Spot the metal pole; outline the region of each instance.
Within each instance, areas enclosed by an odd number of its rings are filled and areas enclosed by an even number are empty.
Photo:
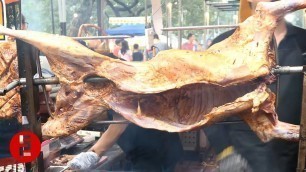
[[[107,18],[107,17],[105,13],[105,9],[107,5],[107,1],[106,0],[102,0],[101,3],[101,29],[104,30],[106,29],[105,21],[108,21],[106,20]],[[103,34],[104,33],[100,34],[103,35]]]
[[[33,48],[30,44],[25,43],[17,39],[17,47],[18,61],[19,77],[26,77],[26,87],[21,88],[21,105],[22,115],[27,117],[29,124],[28,129],[31,131],[42,141],[41,124],[37,119],[36,115],[38,111],[38,104],[39,106],[38,97],[38,87],[34,86],[33,77],[37,71],[35,66],[35,56],[38,56],[38,50]],[[41,151],[40,155],[34,163],[27,163],[26,166],[27,171],[36,166],[38,169],[38,171],[44,171],[43,157]]]
[[[60,25],[61,31],[61,35],[66,35],[66,5],[65,0],[58,0],[59,14]]]
[[[145,0],[145,28],[148,28],[147,18],[148,14],[147,7],[147,0]]]
[[[182,3],[182,1],[180,0],[178,0],[179,10],[179,26],[182,27],[182,26],[183,20],[182,22],[183,18]],[[178,44],[179,44],[178,48],[181,49],[182,41],[182,32],[180,29],[179,34],[178,40],[179,38]]]
[[[169,16],[168,14],[169,20],[169,27],[172,27],[172,3],[170,0],[169,3],[167,5]],[[172,48],[172,33],[170,30],[169,34],[170,36],[170,48]]]
[[[206,25],[206,10],[207,8],[206,5],[207,7],[206,0],[204,0],[203,3],[203,25]],[[204,33],[204,38],[206,44],[207,31],[202,32]]]
[[[97,13],[98,21],[98,25],[102,30],[102,4],[101,0],[97,0]],[[100,29],[98,32],[99,37],[100,36],[102,35],[102,31]]]
[[[85,37],[71,37],[72,39],[77,40],[86,40],[101,39],[120,39],[129,38],[132,36],[124,35],[120,35],[116,36],[101,36]]]
[[[306,158],[306,78],[304,74],[303,88],[302,109],[301,115],[300,130],[300,135],[299,150],[298,159],[297,170],[295,171],[299,172],[303,172],[304,171],[306,167],[305,168]]]
[[[172,27],[164,28],[161,30],[166,31],[172,31],[187,30],[200,30],[211,29],[226,28],[235,28],[239,26],[237,25],[211,25],[209,26],[193,26],[177,27]]]
[[[54,13],[53,0],[50,1],[51,5],[51,13],[52,27],[52,33],[55,34],[55,30],[54,21]]]

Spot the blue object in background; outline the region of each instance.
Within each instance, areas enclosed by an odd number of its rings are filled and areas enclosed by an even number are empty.
[[[118,27],[111,29],[107,29],[106,32],[108,35],[123,35],[140,36],[144,36],[145,34],[145,25],[143,24],[135,24],[133,25],[122,25]]]

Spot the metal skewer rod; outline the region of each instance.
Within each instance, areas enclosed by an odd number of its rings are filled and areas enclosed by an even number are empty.
[[[92,123],[99,124],[127,124],[131,123],[130,121],[126,120],[120,120],[116,121],[109,120],[105,121],[96,121]],[[233,124],[242,123],[245,121],[241,120],[237,120],[233,121],[222,121],[215,123],[220,125],[223,124],[221,125],[226,124]]]
[[[95,121],[92,123],[99,124],[128,124],[132,122],[125,120],[113,121],[109,120],[111,121]]]
[[[271,73],[274,74],[288,74],[301,73],[306,71],[306,66],[296,66],[292,67],[288,66],[284,66],[280,67],[277,67],[272,69]],[[20,85],[24,85],[26,84],[26,80],[25,78],[21,78],[18,80],[16,80],[9,84],[8,85],[6,88],[2,89],[0,89],[0,96],[3,95],[4,95],[9,91]],[[55,84],[59,84],[59,79],[56,77],[51,77],[49,78],[40,78],[34,79],[34,85],[45,85],[49,84],[50,85]],[[89,77],[91,78],[87,78],[83,81],[86,82],[91,83],[104,82],[108,80],[107,78],[97,77]]]
[[[283,66],[281,67],[277,67],[272,69],[272,73],[275,74],[286,74],[297,73],[301,73],[306,71],[306,66],[293,66],[295,67],[287,66]]]
[[[211,29],[226,28],[235,28],[239,26],[237,25],[210,25],[208,26],[193,26],[177,27],[172,27],[164,28],[161,30],[166,31],[173,31],[188,30],[200,30]]]
[[[124,35],[120,35],[116,36],[98,36],[82,37],[72,37],[72,39],[77,40],[87,40],[102,39],[120,39],[129,38],[132,36]]]

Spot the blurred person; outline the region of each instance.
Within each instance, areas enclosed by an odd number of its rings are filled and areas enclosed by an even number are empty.
[[[27,22],[25,17],[22,13],[21,16],[21,21],[20,30],[27,30],[28,28],[28,22]],[[10,36],[8,36],[8,41],[13,41],[11,42],[15,41],[15,38]]]
[[[190,33],[189,33],[187,37],[188,41],[182,45],[181,49],[186,50],[197,51],[197,43],[196,43],[194,34]]]
[[[23,14],[21,14],[21,28],[19,29],[23,30],[27,30],[28,28],[28,23],[25,18]]]
[[[113,54],[118,57],[119,57],[119,52],[121,48],[121,40],[120,39],[116,39],[115,42],[114,49],[113,50]]]
[[[212,44],[212,39],[210,37],[208,40],[207,38],[206,45],[207,48],[211,46]]]
[[[144,61],[144,57],[143,54],[139,49],[139,45],[138,44],[134,44],[133,47],[133,51],[132,58],[133,56],[133,61]]]
[[[153,46],[151,48],[153,52],[153,57],[155,57],[157,53],[164,50],[168,50],[169,48],[167,44],[167,43],[161,41],[158,35],[158,34],[155,33],[153,36]]]
[[[83,152],[78,155],[67,164],[72,170],[92,170],[103,155],[116,143],[118,144],[125,154],[127,159],[131,161],[132,165],[132,171],[139,172],[174,172],[175,167],[182,156],[183,150],[178,133],[171,133],[164,131],[142,128],[132,123],[130,124],[113,124],[109,125],[108,129],[104,132],[100,138],[87,152]],[[112,110],[110,110],[114,120],[123,120],[123,118]]]
[[[249,126],[244,123],[231,125],[217,125],[205,128],[205,132],[207,135],[209,141],[213,147],[218,153],[222,154],[222,150],[226,150],[226,147],[232,145],[235,151],[243,156],[248,162],[254,172],[291,172],[296,171],[298,152],[298,143],[282,140],[273,140],[267,143],[263,143],[249,127]],[[280,20],[274,34],[277,45],[277,51],[279,63],[280,66],[301,66],[306,64],[305,58],[306,46],[305,42],[306,38],[306,30],[303,29],[286,22],[284,18]],[[298,125],[300,124],[301,105],[302,97],[303,74],[291,74],[289,75],[280,75],[279,79],[280,85],[279,95],[278,96],[279,102],[276,108],[279,120],[285,122]],[[213,40],[212,44],[218,43],[233,34],[235,30],[230,30],[230,31],[223,33]],[[249,4],[254,14],[257,3],[261,1],[272,1],[270,0],[245,0],[240,2],[249,3]],[[276,85],[274,83],[268,86],[274,92],[276,92]],[[232,118],[229,120],[238,120],[233,118]]]
[[[85,40],[86,44],[88,48],[93,50],[96,51],[102,50],[106,50],[108,49],[107,45],[106,40],[102,41],[99,39],[94,39],[92,40]],[[88,33],[88,28],[93,28],[95,29],[103,32],[103,30],[98,26],[94,24],[82,24],[79,29],[78,34],[77,36],[80,37],[84,36],[86,37],[91,36],[89,32]],[[104,33],[103,33],[104,35],[106,34]]]
[[[125,40],[124,39],[121,43],[121,48],[118,53],[119,57],[120,58],[121,58],[127,61],[132,61],[133,59],[131,50],[129,48],[128,42]]]

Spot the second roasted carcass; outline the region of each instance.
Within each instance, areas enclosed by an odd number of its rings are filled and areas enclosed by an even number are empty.
[[[13,80],[18,79],[17,56],[16,44],[12,42],[3,42],[5,43],[0,43],[0,88],[4,88],[13,81]],[[20,99],[19,90],[20,89],[16,88],[9,92],[4,96],[0,96],[0,119],[5,119],[14,117],[21,121],[21,112]]]
[[[271,70],[275,65],[275,56],[269,45],[274,31],[279,19],[289,12],[306,7],[306,0],[288,0],[285,1],[259,3],[255,14],[239,25],[235,33],[227,39],[213,46],[204,52],[194,52],[182,50],[170,50],[161,52],[153,60],[143,63],[126,62],[112,59],[89,50],[70,38],[43,33],[28,31],[15,31],[4,28],[0,28],[0,33],[10,35],[23,40],[39,48],[47,57],[53,71],[59,79],[62,86],[57,96],[56,107],[54,114],[43,127],[43,135],[54,137],[66,135],[73,133],[89,124],[93,119],[108,109],[113,109],[127,119],[140,126],[173,132],[188,131],[202,126],[211,124],[233,115],[237,115],[244,119],[264,142],[274,138],[280,138],[290,140],[297,140],[299,136],[299,126],[289,124],[278,121],[274,106],[275,96],[266,86],[264,78],[269,75]],[[97,76],[106,78],[104,82],[98,83],[89,83],[83,82],[88,78]]]

